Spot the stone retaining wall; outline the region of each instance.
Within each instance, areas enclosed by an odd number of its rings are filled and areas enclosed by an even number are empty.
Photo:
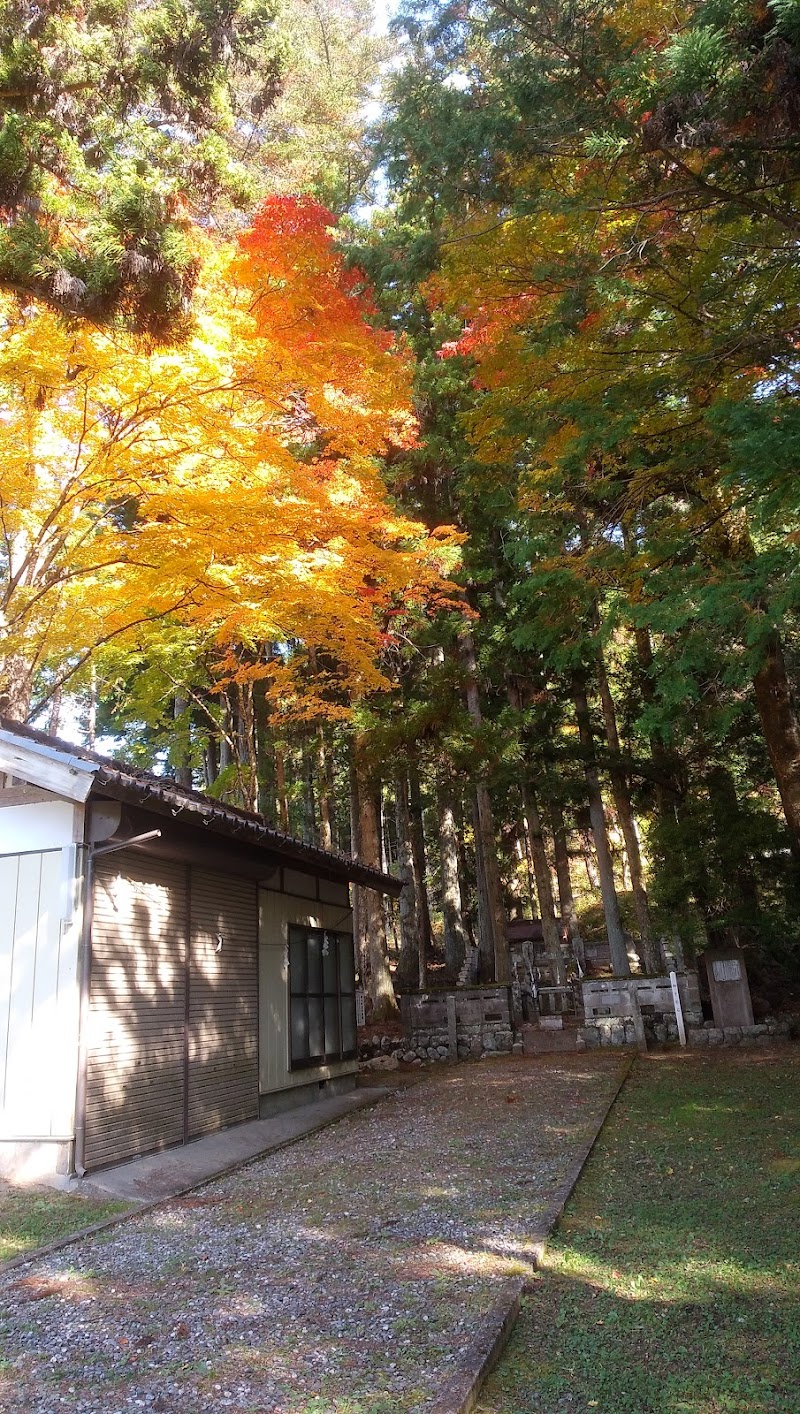
[[[398,1057],[406,1062],[479,1058],[484,1054],[522,1053],[522,1041],[513,1024],[509,986],[473,987],[407,994],[401,998],[401,1012],[407,1044]]]
[[[700,1027],[687,1027],[687,1040],[690,1045],[697,1046],[743,1045],[747,1046],[771,1044],[775,1041],[794,1039],[800,1034],[800,1018],[789,1017],[778,1020],[769,1018],[765,1021],[751,1026],[716,1028],[711,1021]]]
[[[646,1027],[666,1024],[675,1026],[675,1007],[669,975],[654,977],[633,977],[625,980],[613,978],[584,981],[581,986],[586,1024],[618,1019],[629,1012],[628,995],[631,987],[635,988]],[[677,973],[679,996],[686,1026],[702,1024],[702,1010],[697,972],[690,970]]]
[[[777,1020],[771,1018],[761,1023],[746,1027],[715,1028],[711,1021],[699,1026],[686,1026],[687,1041],[690,1046],[723,1046],[741,1045],[748,1046],[771,1045],[800,1035],[800,1018],[791,1017]],[[577,1049],[591,1049],[604,1046],[635,1045],[633,1020],[621,1017],[601,1017],[578,1029]],[[650,1042],[679,1041],[677,1025],[673,1017],[650,1027],[645,1017],[645,1028]]]

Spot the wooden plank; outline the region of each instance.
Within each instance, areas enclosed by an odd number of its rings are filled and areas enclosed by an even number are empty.
[[[183,1056],[177,1049],[169,1056],[152,1056],[141,1060],[110,1055],[99,1055],[87,1071],[87,1084],[94,1084],[101,1089],[107,1084],[109,1089],[116,1086],[131,1089],[131,1103],[135,1103],[135,1086],[149,1076],[159,1078],[163,1076],[168,1078],[170,1084],[182,1083]]]
[[[315,875],[306,873],[296,869],[284,867],[283,872],[283,886],[286,893],[296,895],[304,898],[317,899],[317,880]]]
[[[39,787],[24,785],[0,787],[0,808],[12,806],[45,802],[52,800],[52,793]]]
[[[82,762],[72,758],[55,759],[52,755],[32,746],[24,746],[10,740],[6,732],[0,730],[0,771],[64,797],[83,803],[89,795],[98,766],[93,763]]]

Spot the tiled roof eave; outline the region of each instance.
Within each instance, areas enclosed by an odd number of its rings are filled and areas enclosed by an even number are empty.
[[[401,884],[399,880],[359,863],[346,854],[326,850],[275,830],[254,815],[158,778],[136,776],[108,764],[101,767],[95,777],[92,794],[107,795],[165,813],[177,820],[183,815],[187,823],[202,824],[217,833],[273,851],[276,855],[346,882],[351,882],[395,896],[400,892]]]

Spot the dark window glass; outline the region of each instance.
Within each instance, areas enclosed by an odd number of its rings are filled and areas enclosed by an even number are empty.
[[[291,1051],[292,1057],[307,1057],[309,1053],[308,1036],[308,1022],[307,1003],[305,997],[293,997],[291,999]]]
[[[325,995],[337,996],[338,968],[339,949],[337,945],[337,935],[326,931],[322,947],[323,967],[323,983]]]
[[[309,1056],[315,1058],[323,1058],[325,1054],[323,1015],[323,998],[309,996],[308,1001],[309,1033]]]
[[[324,1000],[325,1035],[325,1048],[327,1054],[337,1054],[341,1052],[341,1043],[339,1009],[339,999],[335,996],[326,996]]]
[[[308,972],[307,989],[308,993],[318,995],[323,992],[322,959],[323,935],[320,930],[309,930],[307,937]]]
[[[355,1009],[355,974],[352,936],[319,929],[291,927],[289,941],[291,1016],[291,1068],[302,1068],[355,1056],[357,1048]]]
[[[339,961],[340,989],[343,994],[355,993],[355,965],[353,941],[350,935],[342,935],[342,944],[339,949]]]
[[[292,936],[290,943],[290,955],[291,989],[293,994],[299,995],[308,991],[307,943],[305,937]]]

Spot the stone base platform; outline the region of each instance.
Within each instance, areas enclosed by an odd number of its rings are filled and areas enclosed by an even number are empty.
[[[580,1049],[577,1025],[565,1021],[563,1029],[542,1028],[537,1023],[527,1023],[522,1026],[523,1055],[537,1055],[572,1052]]]

